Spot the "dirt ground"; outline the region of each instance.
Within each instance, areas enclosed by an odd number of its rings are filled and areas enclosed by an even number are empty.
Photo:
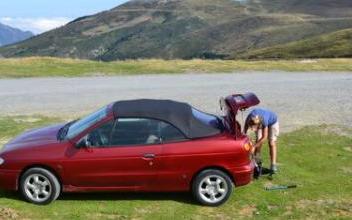
[[[351,126],[352,122],[350,115],[352,111],[352,73],[297,73],[275,72],[270,73],[254,72],[243,72],[245,73],[221,74],[194,74],[172,75],[154,75],[106,77],[68,78],[50,78],[4,79],[0,80],[0,115],[31,115],[40,114],[68,118],[74,118],[93,111],[102,106],[117,100],[127,99],[146,98],[173,99],[187,102],[204,111],[220,114],[218,102],[220,97],[233,93],[255,92],[262,101],[261,106],[266,107],[278,112],[282,131],[288,131],[305,125],[320,124],[334,124]]]

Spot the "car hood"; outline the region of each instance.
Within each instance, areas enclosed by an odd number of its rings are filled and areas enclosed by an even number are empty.
[[[41,128],[30,130],[23,133],[15,138],[9,142],[4,146],[3,151],[13,150],[15,149],[29,147],[35,146],[39,146],[56,143],[59,142],[57,138],[57,134],[60,129],[65,125],[63,124],[55,124],[57,125],[53,125]]]

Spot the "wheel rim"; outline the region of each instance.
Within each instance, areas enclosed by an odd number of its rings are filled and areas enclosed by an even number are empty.
[[[228,185],[224,178],[218,175],[211,175],[204,178],[203,178],[199,185],[199,194],[203,200],[209,203],[216,203],[222,201],[226,196],[228,192]]]
[[[47,200],[51,195],[52,191],[52,187],[50,182],[48,178],[43,175],[39,174],[32,174],[27,177],[24,182],[24,187],[26,195],[33,201],[38,202],[42,202]]]

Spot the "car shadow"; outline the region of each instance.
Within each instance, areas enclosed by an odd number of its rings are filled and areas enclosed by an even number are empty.
[[[128,200],[129,201],[137,200],[152,201],[174,201],[189,204],[196,204],[192,197],[190,193],[154,193],[156,192],[151,193],[123,192],[125,193],[119,192],[95,192],[93,193],[65,193],[60,196],[59,200],[82,201],[92,200],[103,201],[124,201]]]
[[[16,192],[10,191],[6,191],[0,190],[0,199],[5,198],[7,199],[20,200],[20,197],[18,193]]]
[[[162,193],[158,193],[152,192],[154,193],[126,192],[90,192],[88,193],[64,193],[57,199],[60,201],[117,201],[115,202],[122,201],[153,201],[173,201],[181,203],[189,204],[194,205],[198,205],[193,198],[191,194],[186,192]],[[3,198],[17,200],[25,202],[19,193],[10,191],[0,191],[0,199]]]

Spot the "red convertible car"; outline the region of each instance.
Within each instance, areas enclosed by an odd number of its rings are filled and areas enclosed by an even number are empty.
[[[216,116],[202,112],[185,103],[167,100],[153,100],[147,99],[115,102],[82,119],[71,122],[28,131],[15,138],[4,146],[0,153],[0,189],[19,191],[28,202],[41,205],[49,203],[57,199],[61,192],[122,191],[162,192],[171,191],[190,191],[199,202],[204,205],[215,206],[222,204],[229,198],[234,187],[245,185],[251,182],[254,167],[251,158],[251,145],[248,137],[241,132],[241,126],[236,120],[236,116],[239,110],[244,110],[259,103],[258,99],[253,93],[228,96],[221,102],[225,112],[224,116]]]

